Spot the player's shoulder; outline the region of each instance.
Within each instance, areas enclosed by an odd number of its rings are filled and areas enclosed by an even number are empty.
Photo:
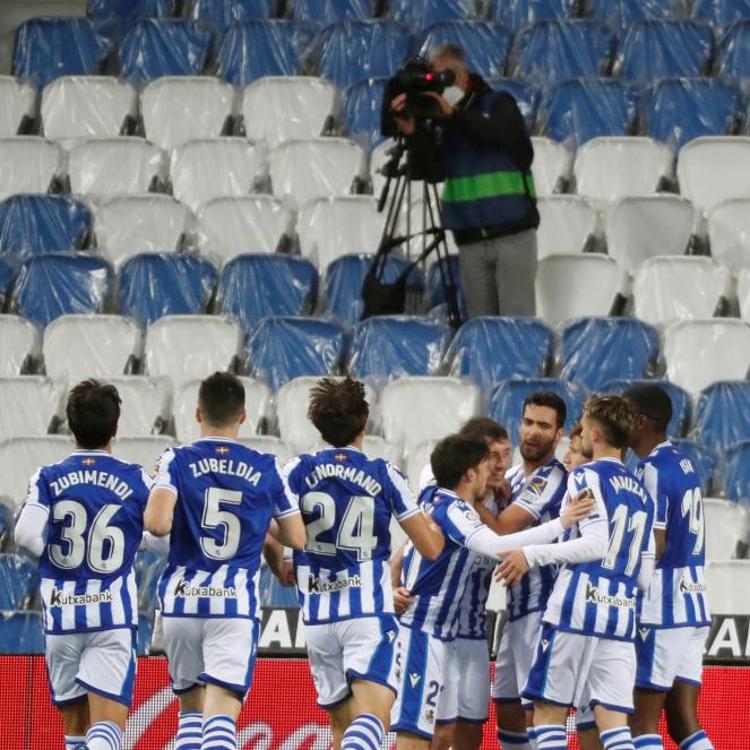
[[[554,457],[550,462],[539,468],[529,482],[530,487],[536,482],[536,486],[540,485],[544,488],[550,485],[557,486],[564,483],[567,477],[568,473],[563,464]]]

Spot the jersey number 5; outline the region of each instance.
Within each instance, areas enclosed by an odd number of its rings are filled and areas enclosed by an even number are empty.
[[[201,548],[206,557],[215,560],[226,560],[235,556],[239,547],[241,531],[241,524],[236,515],[230,511],[221,509],[221,503],[238,506],[242,503],[242,492],[229,490],[217,487],[211,487],[205,491],[203,513],[201,522],[202,528],[209,530],[221,529],[223,537],[221,543],[209,536],[201,536],[200,541]]]

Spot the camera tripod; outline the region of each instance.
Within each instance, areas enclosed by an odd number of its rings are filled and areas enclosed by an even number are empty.
[[[435,181],[420,180],[422,195],[422,227],[412,233],[412,185],[417,179],[405,141],[401,136],[389,153],[390,157],[382,169],[386,179],[378,201],[378,211],[382,212],[387,206],[386,219],[378,250],[363,284],[364,309],[362,319],[375,315],[404,313],[408,280],[415,267],[424,262],[432,253],[436,253],[441,285],[446,303],[448,324],[455,328],[461,325],[457,289],[450,264],[445,232],[436,216],[436,209],[439,205],[439,195]],[[405,245],[407,260],[410,254],[410,242],[416,238],[421,238],[421,246],[418,256],[407,264],[394,283],[388,284],[383,281],[388,257],[392,251]],[[405,229],[404,233],[399,234],[400,229]]]

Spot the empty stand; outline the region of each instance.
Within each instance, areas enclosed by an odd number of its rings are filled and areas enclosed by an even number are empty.
[[[263,175],[264,167],[259,151],[252,143],[240,138],[220,137],[222,138],[194,140],[178,147],[172,152],[170,170],[174,196],[195,211],[199,205],[215,197],[244,195],[252,192],[255,184]]]
[[[701,217],[690,202],[676,195],[666,193],[650,196],[621,198],[606,211],[605,230],[609,254],[629,273],[634,274],[646,260],[657,256],[684,255],[696,231]]]
[[[29,479],[40,466],[52,464],[62,460],[74,451],[75,445],[72,437],[64,435],[27,435],[23,431],[15,433],[12,437],[0,440],[0,497],[7,498],[12,506],[18,506],[24,501],[27,491]]]
[[[0,138],[13,136],[25,131],[33,118],[36,98],[36,90],[32,85],[9,76],[0,76]]]
[[[391,0],[389,5],[390,15],[393,19],[411,26],[425,28],[436,23],[457,20],[476,15],[476,3],[469,0]]]
[[[690,423],[691,415],[691,395],[681,387],[667,380],[641,379],[634,379],[628,380],[616,379],[605,384],[602,388],[603,393],[610,393],[621,394],[629,388],[636,385],[650,384],[658,386],[667,392],[672,402],[673,414],[667,429],[668,436],[677,436],[685,434]]]
[[[667,375],[669,380],[695,394],[715,381],[724,380],[741,380],[747,376],[750,365],[750,324],[734,319],[709,319],[676,322],[666,329],[664,339],[664,355],[667,365]]]
[[[46,374],[55,379],[63,380],[70,387],[87,378],[102,378],[126,374],[133,371],[136,358],[140,355],[141,336],[137,325],[131,320],[113,315],[67,315],[58,318],[50,323],[45,330],[42,350]]]
[[[532,137],[532,143],[534,150],[534,159],[532,165],[532,171],[537,195],[541,197],[551,195],[562,191],[563,186],[570,177],[573,160],[573,154],[567,146],[545,137]]]
[[[628,136],[594,138],[581,146],[577,151],[573,168],[576,184],[576,192],[591,199],[610,202],[626,196],[640,196],[656,192],[663,180],[668,180],[673,176],[674,153],[669,146],[646,137]]]
[[[738,280],[737,287],[741,317],[746,321],[750,321],[750,269],[744,269],[738,273]]]
[[[63,390],[60,384],[42,376],[25,375],[17,377],[0,378],[0,440],[21,435],[43,435],[47,433],[60,406]],[[23,409],[19,408],[20,403],[24,405]]]
[[[247,137],[252,140],[263,141],[272,147],[286,140],[316,137],[322,135],[334,110],[336,97],[336,87],[330,82],[321,78],[298,76],[268,76],[255,81],[246,87],[242,93],[241,112]]]
[[[239,326],[233,321],[218,316],[170,315],[155,322],[148,328],[144,349],[146,370],[152,377],[167,377],[176,385],[191,380],[204,378],[216,371],[234,370],[242,336]]]
[[[139,437],[124,437],[114,440],[112,444],[112,452],[115,457],[128,462],[140,465],[150,474],[155,473],[156,462],[164,451],[177,444],[169,435],[154,435]]]
[[[694,0],[691,16],[697,20],[703,20],[711,22],[717,29],[728,28],[734,21],[750,18],[750,2],[746,0]]]
[[[27,607],[38,589],[39,583],[37,568],[31,561],[17,554],[0,553],[0,610],[17,610]]]
[[[256,20],[268,18],[273,12],[277,4],[275,0],[189,0],[189,15],[192,19],[203,21],[217,31],[223,33],[233,21]]]
[[[169,414],[168,403],[171,391],[171,383],[166,379],[159,380],[143,376],[109,377],[106,381],[116,386],[122,401],[120,419],[118,425],[118,438],[129,437],[140,437],[161,432],[166,425]]]
[[[0,640],[4,654],[16,654],[23,655],[36,654],[40,655],[45,653],[45,642],[42,623],[42,613],[35,611],[0,611]]]
[[[738,380],[722,380],[713,383],[700,392],[696,408],[695,418],[697,431],[701,442],[720,452],[737,443],[750,440],[750,381]]]
[[[750,268],[750,199],[740,199],[727,200],[713,207],[707,218],[707,231],[710,242],[712,257],[735,273],[741,270]]]
[[[633,286],[634,310],[636,317],[653,324],[664,324],[677,319],[696,319],[712,317],[728,293],[731,277],[728,270],[710,258],[694,256],[653,257],[642,263],[635,274]]]
[[[363,452],[371,459],[383,459],[398,467],[401,462],[401,454],[398,447],[389,442],[383,437],[371,435],[365,435],[363,442]]]
[[[412,447],[405,461],[405,469],[410,487],[416,496],[424,488],[426,475],[428,478],[431,473],[430,460],[431,455],[438,441],[433,439],[427,439],[417,445]],[[401,530],[402,543],[408,541],[405,533]],[[399,530],[401,526],[396,526]]]
[[[596,18],[607,22],[612,28],[626,31],[634,22],[642,20],[661,20],[668,19],[674,10],[677,10],[680,0],[624,0],[587,0],[587,6]]]
[[[134,126],[138,108],[136,90],[129,84],[109,76],[66,76],[58,78],[46,86],[42,93],[40,110],[44,135],[51,139],[67,139],[116,136]]]
[[[746,595],[746,587],[737,583],[740,581],[747,581],[750,576],[750,560],[712,561],[708,560],[704,570],[707,591],[710,597],[711,611],[712,615],[750,615],[750,600]]]
[[[733,502],[740,503],[746,507],[750,504],[750,441],[744,441],[731,447],[725,453],[724,489],[727,496]],[[743,531],[745,544],[750,541],[748,533],[750,529],[750,523]]]
[[[516,102],[529,130],[531,130],[534,123],[541,94],[539,88],[522,80],[504,77],[495,77],[487,79],[487,83],[496,91],[503,91],[512,95]]]
[[[497,2],[493,3],[492,18],[507,27],[515,30],[519,30],[528,25],[544,20],[564,19],[568,16],[574,5],[570,0],[547,0],[543,2],[536,0],[507,0],[503,2]]]
[[[373,148],[385,138],[380,132],[382,103],[386,90],[388,78],[371,78],[356,82],[347,87],[343,97],[342,116],[344,130],[349,138],[368,150]]]
[[[86,15],[93,20],[98,31],[108,38],[121,39],[125,32],[134,25],[136,21],[146,18],[169,18],[175,8],[174,0],[89,0],[86,4]]]
[[[705,444],[688,439],[681,439],[671,438],[672,443],[685,453],[691,461],[695,470],[698,474],[704,496],[709,492],[710,491],[716,467],[718,462],[716,453]]]
[[[240,443],[259,452],[271,454],[276,456],[282,464],[286,464],[292,457],[291,451],[282,441],[279,437],[268,435],[254,435],[250,437],[242,437],[238,439]]]
[[[716,65],[718,76],[729,79],[739,79],[747,77],[750,72],[750,19],[739,20],[730,26],[719,40],[716,53]]]
[[[705,523],[705,548],[706,559],[711,563],[736,558],[737,541],[745,541],[740,538],[740,532],[747,521],[746,512],[735,504],[726,500],[713,498],[703,498],[703,504]],[[711,604],[715,600],[712,595]]]
[[[47,193],[53,180],[59,173],[62,152],[57,145],[35,136],[20,136],[0,139],[0,199],[16,193]]]
[[[3,355],[0,359],[0,376],[13,376],[29,371],[34,360],[40,355],[40,338],[38,329],[30,322],[18,316],[8,314],[0,316],[0,351]]]
[[[595,252],[575,255],[556,255],[543,258],[539,263],[536,281],[537,313],[544,321],[553,326],[573,318],[591,316],[605,316],[609,314],[622,283],[622,271],[613,259]]]
[[[572,254],[582,252],[598,233],[598,214],[593,204],[584,197],[573,195],[555,195],[538,198],[537,208],[540,216],[540,224],[537,231],[538,258],[543,258],[551,255]]]

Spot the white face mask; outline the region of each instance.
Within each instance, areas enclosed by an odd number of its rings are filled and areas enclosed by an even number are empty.
[[[446,88],[443,92],[442,96],[451,106],[455,106],[465,95],[463,90],[460,87],[453,85]]]

